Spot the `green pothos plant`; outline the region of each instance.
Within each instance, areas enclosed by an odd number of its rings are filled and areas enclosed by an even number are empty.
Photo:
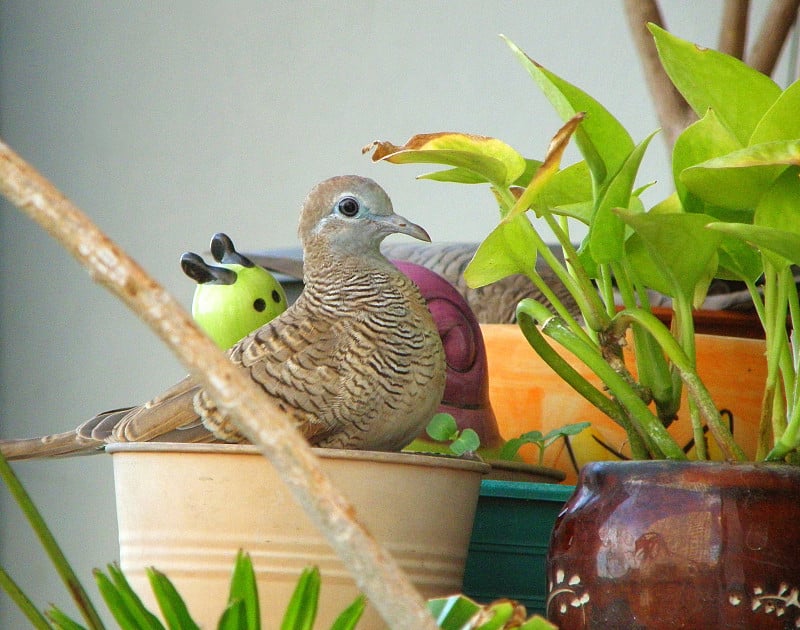
[[[564,121],[542,160],[528,159],[499,139],[451,132],[416,135],[402,146],[378,141],[366,148],[377,162],[438,164],[450,167],[420,177],[443,182],[489,185],[500,211],[500,222],[484,240],[464,275],[473,288],[489,284],[512,274],[526,274],[550,304],[525,299],[517,307],[517,318],[526,338],[546,362],[578,392],[625,429],[634,457],[685,459],[687,455],[665,428],[678,416],[683,388],[688,392],[688,410],[698,459],[708,458],[703,434],[707,428],[728,461],[746,460],[697,373],[692,308],[703,302],[713,277],[744,281],[749,290],[766,334],[768,375],[765,383],[757,460],[796,460],[800,437],[800,350],[790,334],[800,322],[800,305],[791,266],[800,260],[800,81],[783,90],[769,78],[730,56],[698,47],[650,24],[664,69],[699,117],[676,141],[672,161],[675,193],[646,210],[636,183],[640,164],[653,134],[638,143],[597,100],[532,60],[511,41],[505,41]],[[574,317],[535,270],[541,257],[565,285],[580,309],[581,317]],[[670,329],[653,315],[647,289],[671,296],[674,313]],[[554,350],[554,343],[567,349],[602,379],[600,389],[586,380]],[[529,218],[531,213],[542,220],[564,250],[562,263]],[[573,138],[584,160],[562,167],[564,149]],[[623,359],[622,346],[632,337],[636,367],[632,371]],[[572,244],[578,223],[586,234],[578,248]]]

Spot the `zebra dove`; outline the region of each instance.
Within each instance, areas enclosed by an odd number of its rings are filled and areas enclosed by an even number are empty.
[[[433,243],[402,242],[398,243],[385,243],[380,249],[389,260],[413,263],[429,269],[445,278],[463,296],[479,323],[516,323],[516,305],[524,298],[531,298],[550,303],[527,276],[519,274],[512,275],[486,286],[474,289],[467,285],[463,273],[476,252],[479,244],[467,242]],[[269,270],[297,278],[302,278],[302,263],[298,253],[285,249],[283,254],[275,252],[266,253],[248,252],[247,256],[257,264]],[[536,261],[536,270],[568,310],[576,317],[580,317],[580,312],[575,301],[559,278],[546,263]],[[559,250],[554,247],[554,253],[558,256]]]
[[[441,401],[445,383],[444,351],[434,321],[415,285],[380,253],[379,245],[388,234],[401,233],[429,242],[426,231],[394,213],[390,199],[375,182],[355,175],[331,178],[317,185],[307,196],[300,214],[299,234],[304,253],[304,291],[295,303],[282,314],[236,344],[228,352],[229,358],[243,369],[291,415],[308,441],[317,446],[378,450],[398,450],[413,440],[425,426]],[[111,441],[243,441],[240,432],[221,415],[206,392],[187,377],[158,397],[139,407],[102,413],[71,432],[35,439],[1,442],[2,454],[12,459],[95,452]]]

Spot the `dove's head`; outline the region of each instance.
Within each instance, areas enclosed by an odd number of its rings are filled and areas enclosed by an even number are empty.
[[[429,242],[430,238],[423,228],[394,213],[391,201],[384,190],[372,180],[357,176],[340,176],[323,181],[312,189],[304,202],[300,217],[299,236],[306,254],[323,244],[333,253],[362,255],[377,252],[381,241],[391,233],[401,233]]]

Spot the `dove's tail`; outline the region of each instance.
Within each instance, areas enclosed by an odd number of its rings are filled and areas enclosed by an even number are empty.
[[[79,435],[74,429],[68,432],[35,438],[4,440],[0,440],[0,451],[7,460],[17,460],[91,454],[100,450],[104,446],[104,442],[96,439]]]
[[[98,414],[71,431],[41,437],[21,439],[0,440],[0,451],[6,459],[11,460],[58,457],[93,454],[102,450],[117,423],[130,412],[132,408],[120,408]]]

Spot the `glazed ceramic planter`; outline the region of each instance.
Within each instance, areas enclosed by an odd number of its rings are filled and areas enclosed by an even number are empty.
[[[778,465],[650,461],[593,463],[584,467],[576,490],[556,523],[548,558],[548,617],[562,630],[623,628],[670,629],[784,629],[800,627],[800,468]]]
[[[545,465],[562,470],[567,475],[566,483],[576,483],[578,469],[587,462],[618,459],[609,448],[629,455],[628,440],[624,430],[580,396],[547,365],[530,346],[516,324],[483,324],[481,329],[485,343],[489,372],[489,395],[501,435],[507,440],[536,428],[544,433],[571,422],[590,421],[593,426],[570,439],[574,463],[562,440],[545,451]],[[750,459],[755,458],[762,395],[766,374],[765,347],[764,340],[696,335],[698,371],[718,407],[730,411],[733,421],[732,432]],[[692,438],[692,429],[687,419],[681,419],[669,428],[680,445],[687,445]],[[597,385],[601,385],[599,380],[585,366],[572,363],[578,372]],[[532,447],[526,447],[520,452],[528,461],[535,462],[539,451]],[[634,360],[630,350],[626,348],[627,364],[633,366]],[[565,359],[572,362],[571,354],[556,347]],[[710,444],[712,456],[717,457],[714,444]]]
[[[323,577],[317,627],[329,627],[336,615],[357,596],[358,590],[341,562],[284,486],[271,465],[252,446],[138,443],[108,446],[113,458],[117,501],[121,566],[146,603],[154,603],[144,570],[151,565],[168,575],[188,603],[188,608],[203,627],[214,628],[225,606],[230,575],[238,548],[251,554],[257,575],[264,628],[276,628],[302,568],[317,564]],[[478,462],[423,455],[315,449],[324,470],[354,505],[359,519],[393,556],[426,598],[460,592],[469,539],[481,480],[489,466]],[[369,606],[359,626],[362,630],[385,626]]]

